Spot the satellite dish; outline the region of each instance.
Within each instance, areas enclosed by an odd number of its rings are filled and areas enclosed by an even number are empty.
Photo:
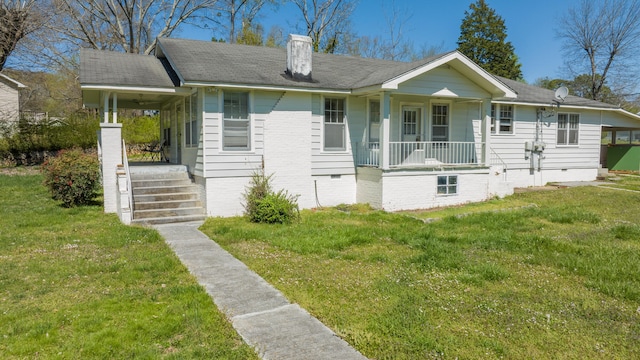
[[[568,96],[569,92],[568,88],[564,86],[562,86],[555,91],[555,98],[561,101],[565,101],[563,100]]]

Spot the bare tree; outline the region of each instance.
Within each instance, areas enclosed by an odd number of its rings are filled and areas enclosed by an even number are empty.
[[[349,36],[350,18],[357,4],[357,0],[291,0],[301,11],[307,35],[311,37],[314,51],[317,52],[322,51],[328,53],[334,53],[342,40]]]
[[[589,89],[585,95],[594,100],[604,100],[603,91],[607,85],[614,87],[617,92],[624,92],[635,87],[634,76],[630,76],[637,64],[634,60],[638,57],[640,48],[640,0],[606,0],[600,1],[582,0],[580,4],[569,9],[567,13],[561,18],[558,34],[564,41],[564,49],[567,60],[566,64],[573,78],[586,73],[589,78]]]
[[[359,37],[352,45],[349,51],[350,54],[364,57],[398,61],[410,61],[417,60],[434,55],[442,50],[442,46],[428,46],[424,43],[417,51],[412,42],[406,39],[404,35],[406,31],[405,25],[412,16],[409,9],[399,8],[394,1],[390,1],[390,9],[383,5],[383,11],[387,26],[384,32],[385,36],[374,36],[376,37],[363,36]]]
[[[41,28],[48,19],[45,8],[50,2],[43,0],[2,0],[0,3],[0,70],[3,69],[9,57],[23,40],[31,34]]]
[[[257,26],[254,21],[261,9],[268,4],[277,5],[278,0],[219,0],[215,10],[216,16],[214,19],[215,23],[225,28],[227,32],[227,41],[230,43],[236,43],[238,35],[246,26]]]
[[[81,1],[73,0],[56,0],[63,17],[59,23],[58,31],[68,40],[75,45],[89,46],[98,49],[118,50],[133,53],[140,53],[149,54],[155,49],[157,37],[170,36],[180,25],[197,16],[204,16],[206,10],[213,9],[218,0],[85,0]]]

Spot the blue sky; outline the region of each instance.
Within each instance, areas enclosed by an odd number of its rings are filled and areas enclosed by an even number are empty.
[[[561,77],[563,64],[561,49],[562,44],[555,34],[559,17],[566,13],[568,8],[578,4],[580,0],[487,0],[488,5],[496,11],[505,21],[508,39],[513,45],[522,65],[522,71],[525,79],[529,84],[542,77]],[[373,37],[378,35],[383,36],[388,27],[385,13],[390,13],[394,7],[407,13],[403,30],[404,36],[413,43],[416,48],[420,48],[423,44],[427,47],[442,46],[443,51],[454,50],[460,33],[460,25],[466,11],[473,0],[360,0],[352,19],[353,30],[360,36],[365,35]],[[265,27],[266,31],[274,24],[278,24],[288,32],[295,32],[300,25],[293,20],[299,17],[299,10],[292,5],[287,5],[275,11],[266,8],[259,20]],[[186,31],[176,36],[198,39],[210,39],[212,35],[209,31],[200,30],[195,32]]]

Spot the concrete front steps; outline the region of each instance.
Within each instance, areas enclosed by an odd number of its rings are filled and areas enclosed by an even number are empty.
[[[205,210],[200,199],[198,187],[192,182],[185,166],[179,165],[161,165],[151,166],[130,166],[133,194],[133,224],[162,224],[205,220],[206,215]]]

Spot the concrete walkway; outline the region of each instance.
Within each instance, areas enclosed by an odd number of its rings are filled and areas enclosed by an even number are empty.
[[[337,336],[328,328],[296,304],[291,304],[281,293],[197,229],[202,223],[188,223],[156,225],[154,227],[165,239],[183,263],[206,290],[220,310],[231,320],[233,326],[247,344],[255,348],[260,357],[267,360],[294,359],[300,360],[311,359],[339,359],[344,360],[367,359]]]

